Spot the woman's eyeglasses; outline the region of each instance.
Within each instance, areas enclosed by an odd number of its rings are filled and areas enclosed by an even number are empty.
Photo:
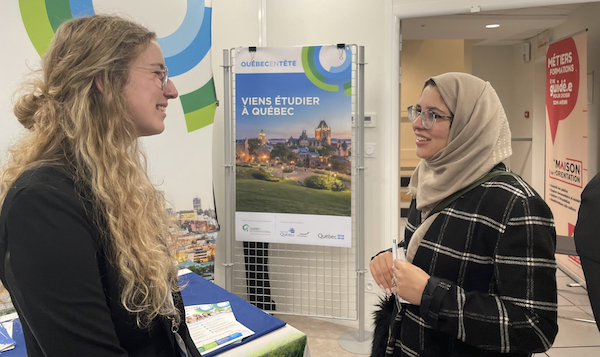
[[[414,106],[410,106],[406,109],[408,110],[408,118],[410,123],[412,123],[421,115],[421,123],[425,129],[429,129],[435,125],[437,119],[440,118],[452,120],[454,116],[437,114],[429,109],[423,110]]]
[[[164,90],[168,82],[169,77],[168,76],[168,68],[165,66],[160,66],[163,67],[159,70],[156,70],[150,69],[146,67],[133,67],[134,69],[147,70],[151,70],[153,74],[156,74],[161,83],[162,90]]]
[[[164,90],[167,84],[168,80],[168,69],[165,65],[164,68],[160,71],[156,71],[155,74],[156,72],[159,76],[160,81],[161,79],[162,89]]]

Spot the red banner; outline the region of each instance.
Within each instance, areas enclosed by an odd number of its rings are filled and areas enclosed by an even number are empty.
[[[554,215],[557,235],[572,237],[580,202],[581,193],[588,180],[587,125],[587,34],[583,33],[552,44],[548,47],[546,58],[546,104],[547,114],[546,137],[546,176],[545,198]],[[557,254],[557,260],[583,279],[583,274],[579,260]]]

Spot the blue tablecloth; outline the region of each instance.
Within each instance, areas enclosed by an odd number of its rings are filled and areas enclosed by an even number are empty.
[[[20,321],[18,318],[13,321],[13,335],[12,337],[16,344],[14,349],[0,353],[2,357],[27,357],[27,350],[26,352],[24,337]]]
[[[192,305],[216,303],[225,301],[229,301],[236,319],[255,333],[242,341],[242,344],[249,342],[286,325],[284,322],[264,312],[242,299],[211,282],[206,280],[194,273],[188,273],[179,277],[180,285],[187,284],[181,292],[185,305]],[[22,328],[18,318],[14,320],[13,337],[16,343],[16,348],[12,350],[0,353],[2,357],[25,357],[27,356]],[[222,352],[239,346],[241,344],[232,344],[223,347],[216,351],[212,352],[204,353],[202,357],[209,357],[217,355]]]

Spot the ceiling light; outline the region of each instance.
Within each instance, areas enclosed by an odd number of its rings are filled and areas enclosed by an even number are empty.
[[[487,27],[485,28],[497,28],[501,26],[498,24],[489,24],[485,26]]]

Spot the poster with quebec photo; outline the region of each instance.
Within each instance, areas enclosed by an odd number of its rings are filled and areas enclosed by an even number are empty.
[[[257,48],[255,52],[246,48],[236,51],[235,81],[236,161],[236,239],[240,241],[285,243],[345,247],[351,246],[351,93],[352,54],[349,47],[325,46],[279,47]]]

